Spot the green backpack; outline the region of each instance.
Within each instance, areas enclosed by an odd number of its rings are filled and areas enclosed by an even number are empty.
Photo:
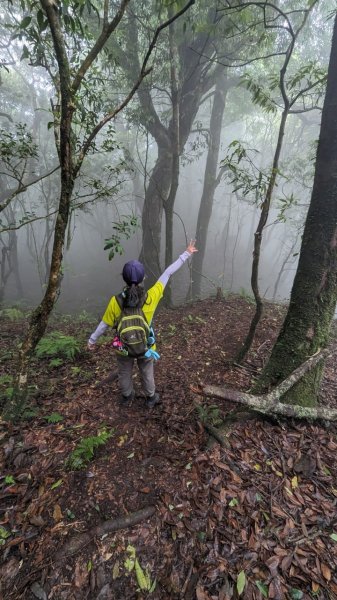
[[[121,309],[121,314],[118,319],[116,328],[118,337],[123,346],[123,349],[127,351],[128,357],[137,358],[144,356],[148,349],[148,340],[150,332],[150,328],[147,322],[142,308],[137,308],[123,307],[123,299],[121,295],[115,297]]]

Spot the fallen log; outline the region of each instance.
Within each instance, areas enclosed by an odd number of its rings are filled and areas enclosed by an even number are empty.
[[[133,526],[152,516],[157,509],[153,506],[149,506],[126,516],[106,521],[84,533],[71,538],[56,554],[53,559],[56,563],[75,554],[91,542],[94,537],[118,531],[118,530]]]
[[[211,385],[203,385],[199,386],[198,391],[192,387],[192,390],[201,393],[205,396],[215,397],[227,400],[231,402],[243,404],[258,412],[267,415],[277,415],[302,419],[337,421],[337,410],[329,407],[308,407],[297,405],[290,405],[282,403],[280,399],[286,392],[302,378],[304,374],[315,366],[322,360],[328,356],[328,351],[324,350],[314,355],[299,367],[287,378],[268,393],[260,395],[255,395],[239,391],[229,387],[222,387]]]

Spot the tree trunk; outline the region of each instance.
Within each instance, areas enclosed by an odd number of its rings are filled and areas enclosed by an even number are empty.
[[[337,112],[336,108],[337,90],[337,15],[335,20],[325,99],[323,109],[312,196],[306,220],[298,266],[292,290],[288,312],[281,331],[268,363],[256,387],[258,390],[267,385],[276,383],[284,379],[300,364],[320,348],[324,348],[328,342],[331,323],[334,315],[337,297],[337,227],[336,223],[337,205]],[[321,379],[323,365],[319,364],[288,392],[285,398],[286,403],[315,406]]]
[[[255,312],[248,333],[237,358],[237,362],[242,362],[250,349],[255,335],[256,329],[262,316],[263,310],[263,301],[260,293],[259,284],[259,272],[261,248],[263,231],[269,215],[271,201],[276,182],[280,157],[287,118],[289,113],[287,107],[282,114],[279,130],[277,143],[273,161],[272,169],[265,198],[261,208],[261,212],[259,222],[254,237],[253,261],[252,266],[251,285],[256,304]]]
[[[60,207],[55,227],[54,242],[48,284],[45,294],[41,302],[32,313],[29,323],[28,330],[19,352],[19,358],[18,373],[13,394],[4,407],[3,416],[4,420],[10,420],[18,418],[22,412],[26,403],[28,382],[28,375],[30,360],[34,351],[36,346],[44,334],[47,326],[49,317],[55,303],[59,289],[65,234],[68,222],[70,202],[74,183],[68,171],[62,182],[62,187],[60,201]]]
[[[225,72],[219,76],[216,84],[210,121],[210,139],[205,170],[203,190],[198,215],[196,234],[198,253],[193,257],[192,284],[192,294],[193,298],[200,297],[201,289],[202,271],[206,248],[207,236],[208,228],[212,212],[215,190],[220,180],[217,177],[222,122],[225,106],[227,90],[226,83],[226,74]]]
[[[170,152],[167,147],[162,147],[158,145],[158,157],[150,178],[149,183],[145,195],[144,206],[142,216],[142,226],[143,234],[142,247],[140,255],[140,259],[145,265],[148,276],[148,284],[151,286],[158,278],[161,272],[160,259],[160,251],[161,231],[163,208],[163,204],[169,193],[171,181],[171,167],[172,157]]]
[[[172,150],[172,166],[170,191],[167,199],[164,203],[166,229],[165,230],[165,267],[168,267],[173,261],[173,214],[175,201],[179,183],[180,161],[180,98],[179,75],[179,55],[177,46],[175,40],[175,27],[173,22],[169,28],[170,66],[170,81],[172,109],[172,118],[170,123],[169,132]],[[168,282],[166,293],[166,301],[169,306],[172,306],[172,290],[170,282]],[[172,16],[172,6],[169,10],[169,15]]]

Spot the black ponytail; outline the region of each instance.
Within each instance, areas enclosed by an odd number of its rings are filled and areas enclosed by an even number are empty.
[[[146,293],[143,286],[132,283],[131,286],[126,287],[123,293],[124,299],[123,304],[124,308],[141,308],[145,302],[147,294]]]

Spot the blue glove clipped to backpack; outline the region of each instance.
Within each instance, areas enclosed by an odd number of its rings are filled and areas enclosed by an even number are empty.
[[[144,356],[147,358],[153,358],[156,362],[160,357],[159,353],[154,350],[150,349],[148,349]]]

